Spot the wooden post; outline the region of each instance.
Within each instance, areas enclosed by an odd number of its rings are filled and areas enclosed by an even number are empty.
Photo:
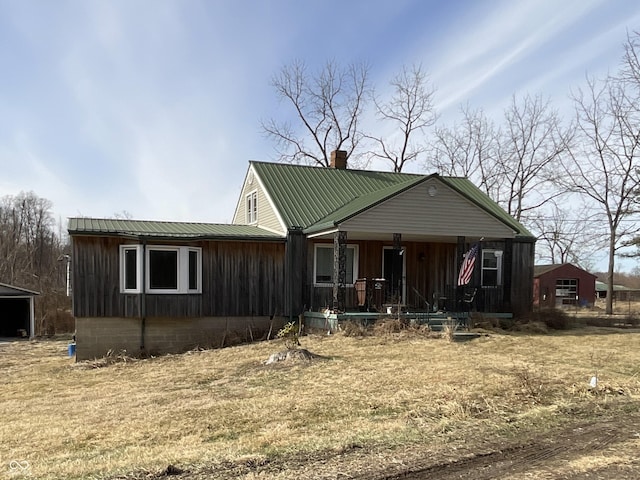
[[[333,310],[344,311],[345,307],[346,287],[346,248],[347,232],[339,231],[334,234],[334,250],[333,273]]]
[[[391,280],[392,284],[390,290],[391,296],[395,299],[398,304],[400,304],[402,299],[402,262],[403,260],[401,255],[402,249],[401,243],[402,241],[402,237],[400,233],[393,233],[393,260]]]

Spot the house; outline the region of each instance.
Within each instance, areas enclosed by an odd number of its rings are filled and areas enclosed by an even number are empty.
[[[35,332],[34,313],[34,299],[39,293],[34,291],[6,284],[0,283],[0,337],[12,337],[17,338],[28,337],[33,338]]]
[[[323,309],[339,312],[380,309],[391,303],[407,309],[457,309],[466,289],[455,286],[464,255],[474,244],[478,246],[477,260],[468,287],[475,291],[473,310],[519,314],[531,310],[535,237],[465,178],[355,170],[347,169],[346,152],[333,152],[331,169],[276,163],[250,162],[231,225],[70,218],[69,231],[73,246],[73,305],[77,331],[77,358],[88,358],[112,349],[153,352],[176,351],[198,345],[225,345],[225,336],[256,337],[298,315]]]
[[[613,284],[613,302],[620,301],[626,302],[637,301],[640,299],[640,290],[621,285]],[[608,285],[606,283],[599,281],[595,282],[596,295],[598,299],[606,299],[607,295],[607,289]]]
[[[541,308],[557,308],[581,306],[593,306],[596,298],[596,276],[570,263],[562,264],[536,265],[534,269],[534,291],[533,298],[534,306]]]

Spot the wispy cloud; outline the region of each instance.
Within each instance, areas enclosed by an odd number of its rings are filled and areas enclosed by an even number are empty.
[[[370,60],[374,79],[384,96],[385,83],[405,64],[420,63],[431,72],[440,111],[454,115],[459,104],[469,101],[487,111],[504,107],[503,100],[518,91],[547,94],[566,90],[578,71],[582,80],[585,70],[617,60],[611,53],[612,41],[619,47],[624,39],[619,30],[626,20],[632,26],[639,23],[639,9],[630,2],[578,1],[423,2],[419,0],[350,2],[334,0],[301,3],[294,0],[213,2],[194,0],[187,2],[126,1],[60,2],[0,2],[0,53],[7,66],[0,80],[0,195],[29,189],[53,201],[60,215],[108,216],[126,209],[136,217],[223,222],[231,219],[248,160],[269,160],[274,147],[260,134],[259,119],[270,117],[279,107],[268,81],[280,67],[295,58],[305,59],[312,69],[333,57],[341,62]],[[372,129],[383,128],[369,118]]]
[[[439,108],[443,110],[456,106],[474,97],[476,92],[483,89],[490,90],[492,82],[498,83],[497,88],[501,89],[507,78],[515,74],[525,72],[527,76],[536,77],[541,73],[539,62],[527,62],[527,58],[534,58],[545,54],[540,51],[545,48],[547,55],[552,55],[556,38],[602,2],[594,1],[550,2],[528,1],[526,2],[504,2],[496,5],[492,11],[482,11],[482,18],[473,23],[467,18],[465,34],[457,35],[444,45],[438,63],[435,67],[434,82],[443,86],[439,91]],[[508,96],[517,92],[511,91],[502,94]],[[558,68],[564,68],[563,64],[558,64]]]

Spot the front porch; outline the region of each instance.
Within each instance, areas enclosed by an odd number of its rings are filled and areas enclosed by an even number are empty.
[[[300,285],[303,301],[298,312],[307,311],[321,312],[386,314],[388,305],[401,306],[403,312],[494,312],[514,314],[529,310],[531,293],[524,285],[530,284],[529,277],[533,270],[529,263],[533,244],[516,242],[512,239],[452,237],[437,237],[396,234],[349,233],[338,231],[312,239],[308,244],[307,255],[306,282]],[[476,265],[465,285],[458,287],[458,276],[464,256],[473,244],[478,246]],[[527,261],[514,260],[524,255]]]

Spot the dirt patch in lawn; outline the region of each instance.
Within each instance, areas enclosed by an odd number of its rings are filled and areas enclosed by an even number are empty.
[[[443,453],[430,448],[413,448],[403,451],[385,452],[356,445],[341,450],[269,460],[264,458],[249,458],[239,461],[196,467],[187,470],[171,465],[159,472],[142,471],[112,478],[112,480],[136,480],[170,478],[177,480],[194,480],[236,478],[264,478],[285,479],[304,478],[323,479],[344,478],[364,480],[419,480],[423,479],[454,480],[464,479],[483,480],[527,478],[537,480],[547,479],[577,480],[585,478],[630,480],[640,478],[640,459],[636,457],[640,442],[640,414],[603,417],[594,423],[576,422],[546,434],[505,443],[493,443],[489,440],[470,441],[479,451],[473,452],[463,445],[449,445],[448,451]]]

